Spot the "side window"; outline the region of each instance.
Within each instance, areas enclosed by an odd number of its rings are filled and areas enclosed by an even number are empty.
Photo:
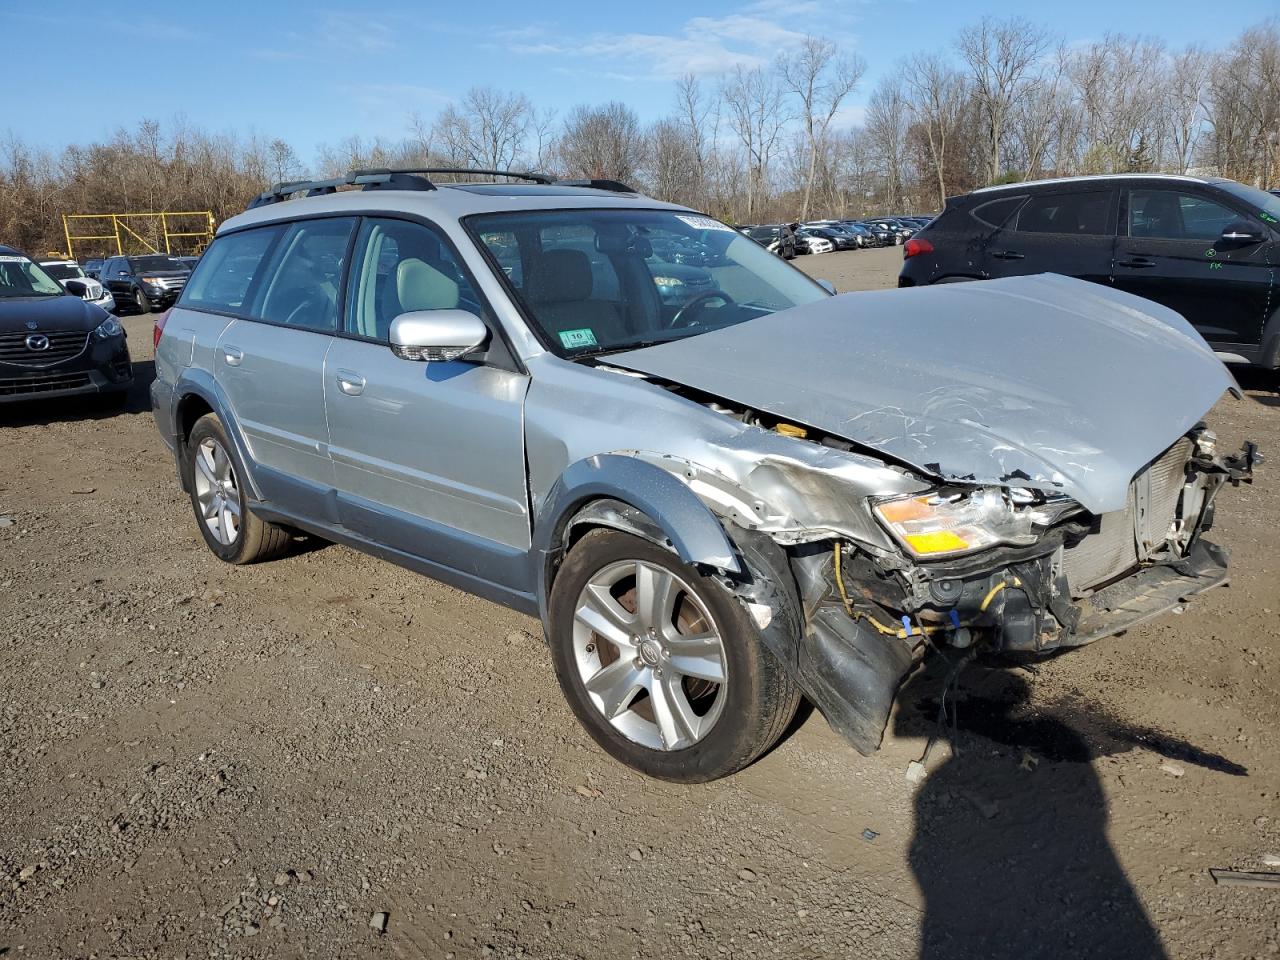
[[[425,310],[462,309],[480,315],[483,310],[467,275],[438,231],[419,223],[389,219],[368,218],[362,224],[355,248],[352,273],[347,292],[346,332],[387,342],[392,321],[402,313]]]
[[[1020,232],[1064,234],[1082,236],[1100,236],[1109,235],[1108,225],[1112,194],[1108,191],[1032,196],[1020,211],[1015,229]]]
[[[971,216],[980,222],[989,226],[998,228],[1004,226],[1011,216],[1025,200],[1026,196],[1016,196],[997,199],[988,201],[974,208],[971,212]]]
[[[101,269],[101,275],[105,278],[115,279],[121,268],[122,261],[118,258],[109,258],[103,265]]]
[[[353,218],[324,218],[297,222],[288,226],[277,244],[263,275],[250,315],[264,320],[321,332],[336,331],[338,311],[338,299],[347,247],[354,224]]]
[[[1241,218],[1234,210],[1201,196],[1169,190],[1131,190],[1128,194],[1128,235],[1135,238],[1212,241],[1218,239],[1225,227],[1232,221]]]
[[[193,309],[203,309],[242,314],[245,310],[246,302],[252,282],[259,274],[264,257],[284,228],[276,225],[231,234],[215,239],[205,255],[200,259],[182,294],[181,305]]]

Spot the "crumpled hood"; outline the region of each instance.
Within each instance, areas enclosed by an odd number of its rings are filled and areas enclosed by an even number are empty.
[[[843,295],[682,340],[609,356],[608,363],[689,386],[867,447],[942,479],[1033,488],[1068,495],[1096,514],[1124,509],[1131,478],[1201,420],[1226,390],[1239,390],[1226,368],[1182,316],[1158,304],[1082,280],[1046,275]]]
[[[68,293],[63,296],[24,298],[0,297],[0,334],[16,333],[93,330],[109,316],[102,308]]]

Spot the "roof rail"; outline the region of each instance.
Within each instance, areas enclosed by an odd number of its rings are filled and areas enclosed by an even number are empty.
[[[456,167],[400,167],[395,168],[374,168],[365,170],[353,171],[353,174],[404,174],[419,175],[436,174],[459,175],[498,176],[514,179],[524,180],[544,185],[549,185],[555,182],[550,176],[532,171],[523,172],[519,171]]]
[[[362,186],[366,189],[389,189],[434,190],[436,186],[424,177],[401,176],[402,171],[380,170],[357,170],[340,177],[318,181],[305,180],[280,182],[252,199],[246,210],[290,199],[294,194],[305,191],[307,197],[332,194],[341,186]]]
[[[553,181],[556,185],[587,188],[621,193],[638,194],[638,190],[622,182],[611,179],[558,179]]]

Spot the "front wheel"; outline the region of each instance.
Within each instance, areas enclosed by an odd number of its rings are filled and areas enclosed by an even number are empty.
[[[593,738],[614,758],[644,774],[669,781],[689,783],[712,781],[742,769],[775,743],[795,714],[800,692],[781,664],[770,654],[742,605],[714,580],[682,562],[674,554],[646,540],[613,530],[594,530],[582,538],[569,553],[555,581],[549,605],[550,642],[558,679],[572,710]]]
[[[136,289],[134,293],[135,305],[138,313],[144,315],[150,313],[150,304],[144,292],[140,289]]]
[[[286,550],[290,542],[288,531],[256,516],[247,507],[236,462],[231,453],[232,448],[221,421],[213,414],[206,414],[196,422],[185,445],[188,485],[192,506],[200,531],[209,549],[223,561],[234,564],[246,564],[275,558]]]

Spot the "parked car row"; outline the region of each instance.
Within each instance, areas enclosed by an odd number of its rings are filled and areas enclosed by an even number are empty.
[[[842,220],[830,219],[788,224],[739,226],[739,230],[771,251],[786,259],[803,254],[820,254],[841,251],[903,244],[932,218],[900,216],[858,220],[846,219]]]

